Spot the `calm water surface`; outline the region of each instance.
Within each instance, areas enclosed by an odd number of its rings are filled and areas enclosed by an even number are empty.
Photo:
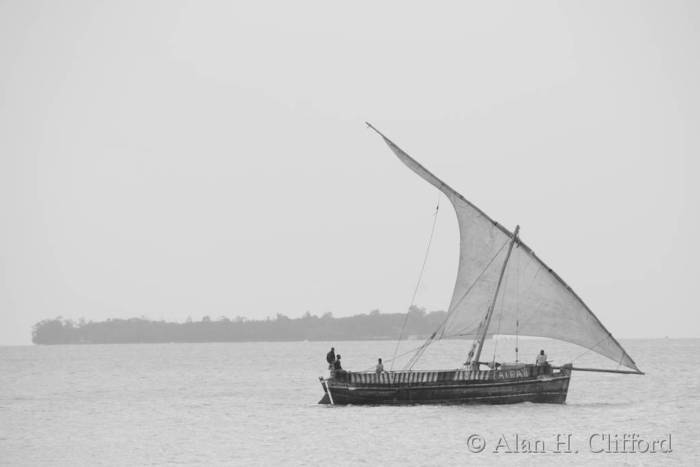
[[[322,393],[317,377],[325,373],[324,356],[331,343],[315,342],[217,344],[102,345],[0,348],[0,465],[132,465],[189,464],[212,465],[343,465],[347,464],[466,465],[500,464],[549,465],[571,464],[700,465],[700,372],[696,363],[700,350],[700,340],[626,340],[622,343],[647,376],[574,373],[566,405],[521,404],[502,406],[327,407],[316,404]],[[636,433],[649,440],[672,437],[672,454],[591,454],[588,442],[590,435]],[[342,354],[346,369],[367,369],[380,356],[387,358],[393,353],[394,342],[336,342],[336,350]],[[543,441],[548,452],[554,450],[557,434],[572,434],[572,447],[578,454],[536,454],[492,452],[503,435],[514,451],[514,438]],[[461,341],[440,342],[426,356],[423,367],[454,368],[464,359],[469,343]],[[546,340],[520,341],[521,355],[531,360],[542,346],[558,364],[574,356],[568,348]],[[469,451],[466,438],[477,433],[486,441],[486,450],[477,454]],[[608,364],[587,353],[574,361],[580,366]],[[512,351],[512,341],[498,341],[497,356]],[[404,349],[418,343],[407,342]]]

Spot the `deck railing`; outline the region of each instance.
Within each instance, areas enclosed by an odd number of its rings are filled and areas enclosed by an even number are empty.
[[[332,378],[339,382],[344,382],[354,384],[391,384],[430,383],[456,381],[490,381],[532,377],[552,373],[551,367],[529,365],[517,368],[488,370],[468,370],[464,369],[428,371],[394,371],[378,373],[374,372],[334,372]]]

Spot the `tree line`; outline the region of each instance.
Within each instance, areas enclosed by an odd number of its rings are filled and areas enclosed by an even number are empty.
[[[150,320],[145,318],[111,319],[100,321],[71,320],[59,317],[35,323],[32,330],[32,341],[36,344],[72,344],[206,342],[294,341],[313,340],[359,340],[396,339],[401,331],[404,337],[427,337],[437,329],[446,317],[446,311],[428,312],[424,309],[413,306],[407,313],[382,314],[377,309],[369,313],[337,318],[328,312],[319,317],[308,312],[300,318],[291,318],[279,313],[274,319],[250,320],[240,317],[233,319],[223,317],[213,320],[207,316],[198,321],[187,320],[183,323]]]

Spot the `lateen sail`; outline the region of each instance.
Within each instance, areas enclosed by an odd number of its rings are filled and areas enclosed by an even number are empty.
[[[638,371],[637,366],[622,347],[569,286],[544,263],[523,243],[519,241],[513,250],[487,335],[520,335],[553,338],[582,346],[611,359],[617,363]],[[404,164],[447,196],[455,209],[460,231],[460,256],[456,282],[448,313],[449,318],[437,337],[464,336],[475,336],[489,304],[493,298],[499,274],[512,233],[499,224],[431,173],[372,126],[367,124],[376,131]]]

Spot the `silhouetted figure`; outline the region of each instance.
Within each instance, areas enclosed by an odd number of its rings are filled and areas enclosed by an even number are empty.
[[[542,349],[536,359],[536,366],[546,366],[547,362],[547,358],[545,353]]]
[[[343,371],[341,364],[341,356],[342,355],[338,354],[333,365],[333,369],[336,371]]]
[[[376,366],[376,373],[379,374],[383,373],[384,371],[383,363],[381,358],[378,358],[378,362]]]
[[[327,353],[326,358],[328,365],[329,370],[333,369],[336,358],[334,347],[331,347],[330,351]]]

